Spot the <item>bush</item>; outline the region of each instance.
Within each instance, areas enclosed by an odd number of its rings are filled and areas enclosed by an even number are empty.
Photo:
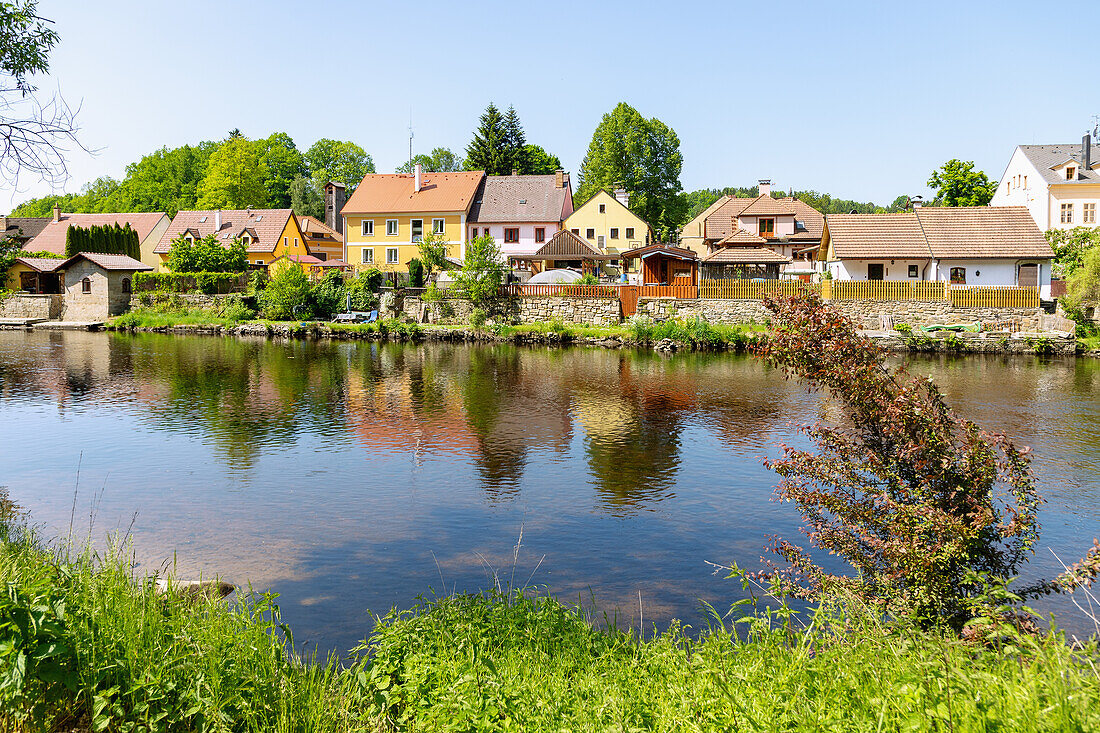
[[[582,285],[597,285],[599,281],[595,274],[590,272],[584,274],[575,284]]]
[[[362,280],[367,291],[377,293],[380,289],[385,278],[383,273],[376,268],[371,268],[357,276]]]
[[[351,304],[352,310],[361,311],[368,311],[377,308],[378,302],[377,290],[381,280],[381,272],[373,268],[346,281],[345,286],[347,293],[351,295]]]
[[[341,274],[337,272],[329,272],[323,278],[312,285],[310,289],[309,309],[316,318],[329,318],[335,313],[342,312],[345,306],[346,295],[347,291]]]
[[[442,300],[443,296],[442,290],[437,287],[436,283],[432,280],[428,285],[424,293],[421,294],[421,299],[425,301],[432,302]]]
[[[417,258],[412,258],[409,262],[409,287],[418,288],[423,287],[424,277],[424,267],[421,261]]]
[[[456,276],[454,287],[477,305],[484,305],[499,298],[499,290],[504,278],[503,256],[492,237],[482,236],[468,242],[463,266]]]
[[[66,230],[65,257],[71,257],[78,253],[83,252],[126,255],[134,259],[140,259],[140,248],[137,232],[127,223],[124,228],[117,223],[110,225],[94,225],[88,228],[72,225]]]
[[[140,272],[134,274],[133,283],[135,291],[149,291],[177,293],[189,293],[200,292],[206,294],[227,293],[240,286],[241,273],[232,272],[199,272],[177,273],[158,273]]]
[[[258,294],[257,300],[264,317],[273,320],[289,320],[309,317],[309,310],[311,290],[308,278],[304,271],[296,265],[286,262],[277,267],[266,288]]]
[[[195,241],[186,240],[182,234],[172,241],[167,260],[167,267],[174,272],[182,273],[193,272],[243,272],[248,269],[247,248],[240,239],[234,239],[227,247],[212,234]]]
[[[485,325],[487,317],[486,312],[480,307],[473,308],[469,317],[470,326],[471,325],[479,330]]]

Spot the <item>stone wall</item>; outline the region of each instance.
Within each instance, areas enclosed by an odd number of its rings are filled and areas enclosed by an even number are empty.
[[[17,319],[56,320],[61,317],[63,299],[61,295],[37,294],[15,294],[0,301],[0,318],[7,319]]]
[[[526,297],[509,299],[486,314],[489,320],[507,323],[526,323],[560,321],[564,323],[583,324],[606,326],[619,324],[621,320],[621,308],[618,299],[605,298]],[[423,301],[419,297],[405,296],[402,311],[406,317],[417,322],[443,324],[467,324],[474,308],[468,299],[448,299],[440,301]]]
[[[124,289],[123,280],[132,280],[134,273],[130,271],[106,271],[88,260],[81,258],[68,267],[65,274],[65,291],[63,319],[69,321],[103,321],[110,317],[126,312],[130,306],[131,293]],[[90,292],[83,292],[82,282],[86,277],[91,283]]]
[[[1023,330],[1040,330],[1041,308],[957,308],[946,302],[860,300],[856,301],[831,301],[830,305],[855,321],[860,328],[881,329],[887,316],[895,324],[905,323],[915,326],[924,326],[933,324],[1014,322]],[[668,298],[643,298],[638,301],[637,314],[660,322],[672,318],[700,318],[713,323],[764,323],[770,316],[760,300],[684,300]]]
[[[244,300],[248,296],[238,293],[220,294],[180,293],[148,292],[133,293],[129,302],[130,308],[150,307],[165,304],[179,305],[190,308],[219,308],[229,302]]]

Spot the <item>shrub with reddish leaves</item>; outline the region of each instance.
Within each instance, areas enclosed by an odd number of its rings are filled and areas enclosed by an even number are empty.
[[[803,430],[816,447],[812,452],[783,444],[781,459],[765,462],[783,478],[775,491],[780,500],[795,503],[805,520],[803,531],[812,546],[846,559],[857,571],[851,575],[830,574],[816,564],[806,550],[784,539],[774,537],[770,549],[787,563],[759,574],[797,596],[814,599],[836,596],[864,601],[893,616],[907,617],[925,626],[944,622],[959,630],[973,614],[972,598],[983,591],[972,580],[977,576],[1011,578],[1031,554],[1039,532],[1037,511],[1041,501],[1033,482],[1026,448],[1019,449],[1003,435],[988,433],[952,412],[934,382],[885,365],[879,349],[858,333],[852,323],[809,291],[796,296],[767,298],[764,303],[774,314],[772,335],[757,353],[812,388],[826,391],[844,413],[838,425],[816,424]],[[1067,576],[1026,589],[1031,594],[1056,591],[1093,580],[1100,569],[1100,555],[1092,553]]]

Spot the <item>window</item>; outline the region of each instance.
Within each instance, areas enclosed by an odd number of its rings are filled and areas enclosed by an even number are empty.
[[[535,243],[541,243],[545,242],[545,227],[535,227]]]
[[[611,228],[609,233],[610,239],[618,239],[618,232],[619,232],[618,228]]]
[[[1083,203],[1083,208],[1082,223],[1096,223],[1096,203]]]
[[[361,263],[366,264],[373,264],[374,260],[374,252],[373,248],[363,248],[361,251]]]
[[[251,241],[251,236],[247,234],[245,234],[241,237],[241,241],[246,245],[250,245],[252,240]]]
[[[361,225],[362,230],[361,232],[362,236],[374,236],[374,224],[373,220],[362,220]]]
[[[635,230],[632,226],[625,229],[625,235],[626,239],[633,239],[635,235]]]
[[[884,278],[884,265],[881,263],[870,263],[866,266],[868,270],[867,279],[873,281],[882,281]]]
[[[297,248],[299,244],[299,240],[296,236],[293,241],[295,249],[296,248]]]
[[[289,245],[289,239],[288,237],[284,237],[284,248],[288,247]]]
[[[433,234],[444,234],[445,228],[445,220],[441,218],[432,220],[432,230]]]
[[[618,267],[619,265],[619,260],[617,259],[611,259],[608,264],[612,267]]]
[[[122,278],[121,286],[122,292],[127,294],[131,292],[131,278]]]
[[[593,239],[595,236],[595,231],[593,228],[590,228],[586,229],[586,238],[589,239]]]
[[[599,204],[598,205],[598,211],[601,215],[602,214],[606,213],[606,205],[602,203],[601,203]]]
[[[504,243],[518,243],[519,239],[519,228],[504,228]]]
[[[471,240],[476,239],[478,235],[478,231],[477,227],[473,227],[472,229],[471,227],[470,238]]]
[[[1073,203],[1062,203],[1060,209],[1061,219],[1061,223],[1073,223]]]
[[[758,226],[759,236],[767,238],[774,236],[774,224],[775,220],[771,218],[762,218],[758,220]]]
[[[82,293],[86,294],[91,293],[91,285],[92,285],[90,277],[84,277],[81,282],[82,289]]]
[[[579,235],[580,230],[577,228],[573,228],[575,229],[571,229],[571,233],[575,235]]]
[[[259,260],[255,260],[255,264],[260,266],[264,265],[264,261],[261,259],[257,259]]]
[[[600,235],[597,240],[597,244],[599,248],[603,249],[605,246],[605,239],[604,235]]]
[[[1023,178],[1023,186],[1026,190],[1027,186],[1027,175],[1024,175]]]
[[[397,236],[398,232],[398,220],[386,220],[386,232],[387,236]]]
[[[908,266],[908,278],[919,278],[919,270],[918,265],[912,265],[912,264]]]
[[[1067,181],[1074,180],[1077,168],[1073,167],[1067,167],[1066,169],[1065,178]]]
[[[966,284],[966,268],[962,267],[952,267],[950,270],[950,284]]]
[[[386,252],[386,256],[387,264],[398,264],[398,248],[387,248]]]
[[[418,242],[422,239],[423,233],[423,220],[419,219],[411,219],[411,242]]]

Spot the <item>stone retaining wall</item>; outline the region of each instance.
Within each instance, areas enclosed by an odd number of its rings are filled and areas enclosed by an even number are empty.
[[[915,326],[924,326],[934,324],[1014,322],[1021,330],[1032,331],[1041,329],[1041,308],[957,308],[946,302],[860,300],[856,301],[831,301],[830,305],[853,320],[860,328],[877,329],[883,328],[885,316],[896,324],[905,323]],[[771,316],[759,300],[715,300],[709,299],[687,300],[668,298],[643,298],[638,301],[637,315],[660,321],[676,318],[691,318],[700,317],[711,323],[764,323]]]
[[[130,300],[130,308],[149,307],[166,303],[177,304],[193,308],[219,308],[227,302],[238,301],[242,300],[245,296],[239,293],[223,294],[179,293],[149,292],[133,293]]]
[[[33,294],[20,293],[0,300],[0,318],[10,319],[58,320],[61,316],[63,303],[63,295]]]
[[[503,302],[498,310],[491,311],[486,314],[490,320],[508,323],[526,323],[560,321],[565,323],[607,326],[619,324],[622,320],[620,301],[612,298],[573,298],[571,297],[516,297]],[[402,313],[415,322],[445,324],[467,324],[474,308],[468,299],[450,299],[439,301],[424,301],[417,297],[406,296],[403,300]]]

